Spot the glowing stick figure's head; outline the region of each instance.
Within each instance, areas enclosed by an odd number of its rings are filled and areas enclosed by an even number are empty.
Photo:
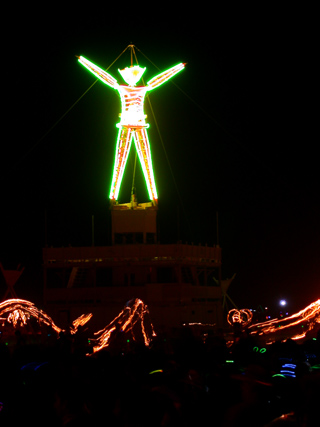
[[[131,67],[126,67],[125,69],[119,70],[118,70],[120,73],[122,77],[129,86],[135,86],[142,76],[146,68],[141,68],[140,66],[136,65]]]

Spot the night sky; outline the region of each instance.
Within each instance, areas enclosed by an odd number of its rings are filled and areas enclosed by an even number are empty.
[[[129,44],[134,44],[139,65],[146,66],[145,81],[179,62],[187,62],[187,67],[173,79],[150,94],[152,111],[146,101],[146,112],[150,125],[149,134],[159,198],[159,239],[161,243],[181,241],[212,245],[219,243],[222,248],[222,275],[224,279],[236,274],[228,293],[239,308],[277,305],[280,298],[287,298],[289,310],[301,309],[319,297],[320,263],[318,125],[318,48],[312,10],[267,10],[262,7],[254,10],[199,10],[167,16],[152,20],[149,12],[142,13],[137,21],[129,21],[130,11],[118,13],[108,10],[91,13],[84,9],[68,14],[60,10],[39,15],[29,9],[8,13],[2,55],[2,115],[1,172],[2,194],[0,260],[6,269],[15,268],[20,263],[26,268],[16,289],[21,297],[30,299],[41,294],[41,252],[43,246],[92,245],[92,216],[94,216],[95,245],[109,245],[110,217],[108,198],[120,108],[118,93],[100,82],[93,85],[95,78],[77,62],[75,55],[83,55],[122,82],[118,69],[130,65],[130,49],[123,53]],[[132,149],[120,194],[120,202],[128,202],[130,198],[134,153]],[[147,202],[145,186],[138,165],[136,182],[138,201]]]

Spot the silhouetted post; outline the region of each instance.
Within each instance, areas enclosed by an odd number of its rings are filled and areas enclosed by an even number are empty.
[[[92,215],[92,246],[94,246],[94,215]]]

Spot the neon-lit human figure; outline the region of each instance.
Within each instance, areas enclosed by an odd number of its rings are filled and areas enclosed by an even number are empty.
[[[118,70],[125,81],[128,85],[119,85],[116,80],[108,73],[83,57],[78,57],[79,62],[103,82],[114,89],[118,90],[120,96],[122,109],[120,116],[121,120],[117,125],[119,129],[111,188],[109,197],[113,203],[117,201],[125,167],[133,138],[147,185],[149,197],[153,204],[157,204],[158,198],[152,165],[150,146],[146,129],[150,126],[145,122],[146,116],[143,109],[145,96],[147,92],[156,88],[167,81],[185,67],[185,63],[181,63],[161,73],[149,81],[146,86],[135,86],[142,76],[146,68],[142,68],[137,65]]]

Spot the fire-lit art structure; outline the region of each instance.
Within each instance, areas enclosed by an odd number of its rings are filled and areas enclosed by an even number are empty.
[[[117,338],[119,334],[123,334],[129,332],[135,341],[135,334],[134,329],[137,324],[138,330],[142,335],[144,344],[148,347],[153,336],[156,336],[153,326],[149,318],[149,311],[147,306],[139,299],[135,299],[128,302],[122,311],[103,329],[94,334],[99,337],[95,339],[97,345],[92,348],[95,353],[103,348],[108,347],[112,340]]]
[[[228,323],[232,326],[233,326],[237,323],[239,323],[242,327],[246,327],[247,326],[251,323],[253,315],[251,310],[247,309],[243,309],[239,310],[237,309],[233,309],[228,312],[227,319]]]
[[[120,116],[121,120],[117,125],[119,129],[117,140],[115,160],[111,188],[109,197],[113,203],[117,201],[123,175],[131,145],[132,138],[133,139],[140,161],[147,186],[149,197],[153,204],[157,204],[158,198],[154,176],[150,147],[147,131],[149,124],[146,123],[146,116],[144,113],[144,100],[147,93],[163,84],[184,68],[185,64],[181,63],[161,73],[147,82],[146,86],[136,86],[146,69],[136,65],[119,70],[122,77],[128,85],[119,85],[116,79],[106,72],[85,58],[81,56],[78,58],[79,62],[104,83],[119,92],[122,108]]]
[[[257,323],[249,326],[248,329],[249,333],[266,340],[267,345],[277,340],[285,340],[289,338],[296,340],[302,339],[306,337],[307,333],[311,331],[317,324],[320,324],[320,299],[319,299],[297,313],[287,317],[279,319],[272,319],[265,322]]]
[[[259,338],[267,344],[280,340],[284,341],[289,338],[295,340],[302,339],[320,323],[320,299],[319,299],[297,313],[286,318],[278,319],[273,319],[265,322],[248,325],[252,319],[250,310],[231,310],[228,315],[228,321],[230,325],[239,324],[246,328],[250,334]],[[94,334],[95,338],[89,339],[95,344],[93,347],[93,354],[115,343],[123,337],[142,342],[148,347],[156,334],[150,318],[149,308],[139,299],[134,299],[127,302],[122,311],[104,328]],[[14,329],[27,327],[31,320],[35,320],[38,324],[50,327],[58,334],[66,331],[56,325],[51,317],[38,308],[30,301],[19,299],[11,299],[0,303],[0,328],[11,326]],[[92,318],[92,313],[87,314],[83,314],[74,321],[67,332],[73,335]]]
[[[62,329],[55,325],[52,319],[47,314],[40,310],[31,302],[26,300],[18,299],[10,299],[0,303],[0,322],[1,326],[5,326],[7,324],[11,324],[14,328],[18,327],[23,327],[27,325],[31,318],[35,318],[40,325],[42,324],[51,327],[54,331],[58,333],[62,331]]]
[[[0,325],[5,326],[5,324],[11,324],[14,328],[27,326],[27,325],[31,318],[35,319],[38,324],[50,327],[58,334],[64,330],[59,328],[50,317],[44,312],[36,307],[32,302],[21,299],[10,299],[0,303]],[[91,318],[93,314],[82,315],[74,321],[70,327],[70,333],[75,334],[80,326],[84,326]]]
[[[306,338],[307,333],[313,330],[317,324],[320,324],[320,299],[319,299],[297,313],[287,317],[279,319],[278,318],[258,323],[250,324],[252,320],[252,312],[248,309],[239,310],[235,309],[230,310],[227,316],[227,320],[230,325],[233,326],[238,323],[252,335],[257,337],[269,344],[279,340],[284,341],[289,338],[295,340]]]
[[[123,310],[104,328],[94,334],[95,338],[89,340],[97,344],[93,348],[94,353],[108,346],[117,339],[119,339],[119,334],[125,335],[129,334],[134,341],[139,334],[139,339],[143,342],[145,346],[149,346],[152,338],[156,336],[153,325],[150,319],[148,307],[139,299],[134,299],[127,302]],[[15,329],[26,327],[31,324],[31,319],[35,320],[40,326],[44,325],[53,329],[58,334],[61,332],[67,332],[73,335],[77,333],[80,327],[83,327],[92,317],[91,313],[82,315],[75,320],[67,331],[57,326],[51,318],[46,313],[39,309],[30,301],[19,299],[11,299],[0,303],[0,327],[11,326]]]

